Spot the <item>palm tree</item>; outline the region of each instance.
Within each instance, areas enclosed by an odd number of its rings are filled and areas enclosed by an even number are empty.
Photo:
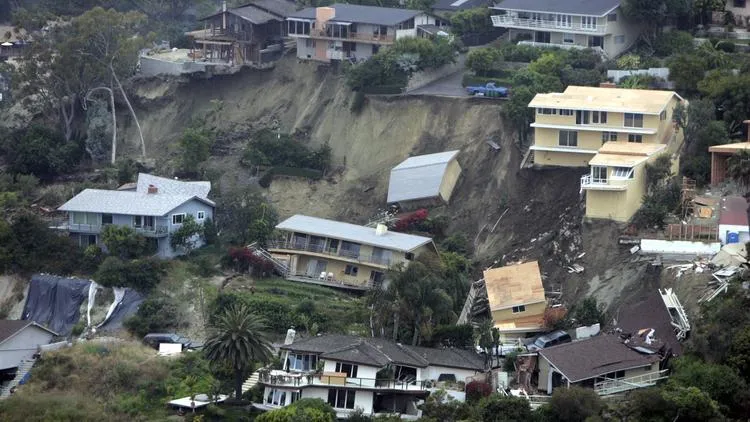
[[[233,304],[223,311],[216,319],[210,328],[212,332],[204,347],[204,351],[208,359],[213,362],[227,362],[231,364],[235,374],[235,391],[237,400],[241,398],[242,390],[243,376],[248,368],[252,368],[253,361],[268,362],[272,356],[271,345],[263,333],[266,328],[265,322],[260,317],[253,313],[247,305]]]
[[[741,150],[727,159],[727,174],[730,178],[735,180],[742,184],[743,187],[750,187],[750,151],[746,150]]]

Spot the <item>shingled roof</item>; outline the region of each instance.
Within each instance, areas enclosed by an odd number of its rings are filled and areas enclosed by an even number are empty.
[[[422,368],[432,365],[455,368],[472,369],[479,371],[484,369],[483,359],[474,352],[461,349],[439,349],[404,345],[380,338],[367,338],[354,336],[333,334],[306,338],[280,348],[284,350],[317,354],[323,359],[327,359],[351,363],[382,367],[388,364],[394,364]]]
[[[21,331],[25,329],[30,326],[34,326],[46,331],[47,331],[54,336],[57,336],[58,334],[40,325],[33,321],[25,320],[0,320],[0,345]]]

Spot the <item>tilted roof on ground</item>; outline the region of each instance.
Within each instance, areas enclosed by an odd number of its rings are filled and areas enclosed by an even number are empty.
[[[365,338],[356,336],[332,334],[306,338],[298,340],[288,345],[283,345],[280,349],[306,353],[319,354],[320,358],[380,367],[392,364],[423,368],[431,365],[465,369],[484,370],[483,359],[473,351],[449,348],[443,349],[420,347],[405,345],[381,338]]]
[[[33,321],[25,320],[0,320],[0,344],[1,344],[17,334],[18,333],[23,330],[30,326],[34,326],[39,328],[48,332],[54,336],[58,334],[40,325]]]
[[[538,93],[528,105],[533,108],[551,108],[634,113],[645,114],[660,114],[674,97],[683,100],[679,95],[671,91],[613,88],[570,86],[562,93]]]
[[[195,196],[206,199],[211,189],[211,182],[207,181],[184,181],[156,176],[144,173],[139,173],[137,183],[136,191],[140,193],[148,193],[149,184],[155,186],[158,190],[158,194],[169,194]]]
[[[643,329],[654,329],[654,338],[666,344],[671,350],[673,354],[680,355],[682,351],[682,345],[677,339],[671,317],[658,289],[652,288],[645,292],[641,292],[639,296],[630,298],[627,303],[618,308],[615,317],[618,327],[625,333],[634,334]]]
[[[283,18],[267,12],[263,10],[252,5],[248,5],[246,6],[237,8],[229,10],[229,13],[233,14],[242,18],[254,24],[263,24],[268,22],[272,20],[283,20]]]
[[[590,160],[589,165],[604,166],[632,167],[645,161],[651,156],[662,151],[666,150],[666,144],[624,142],[616,141],[605,142],[599,150],[597,154]]]
[[[750,150],[750,142],[738,142],[740,143],[735,143],[719,145],[709,146],[709,152],[731,153],[730,154],[736,153],[742,150]]]
[[[432,238],[390,231],[378,236],[374,228],[297,214],[287,219],[276,226],[277,229],[333,238],[375,246],[387,249],[409,252],[432,241]]]
[[[240,17],[254,24],[261,24],[266,23],[272,20],[284,20],[285,17],[296,11],[296,5],[292,2],[284,0],[256,0],[238,7],[228,9],[227,12]],[[222,15],[223,12],[219,9],[214,13],[199,20],[205,20]]]
[[[441,186],[448,164],[458,155],[459,151],[455,150],[446,152],[416,156],[408,158],[392,169],[390,175],[387,203],[435,197],[439,195]]]
[[[405,9],[337,3],[327,7],[333,8],[335,12],[334,17],[328,21],[334,22],[353,23],[362,23],[388,26],[392,26],[410,19],[425,12],[424,11]],[[307,19],[316,20],[316,8],[310,7],[289,15],[289,18]]]
[[[537,260],[526,263],[495,268],[484,271],[484,278],[491,310],[500,310],[519,305],[541,302],[545,301],[544,289]]]
[[[600,335],[591,338],[546,348],[539,351],[539,355],[547,360],[571,382],[577,382],[613,372],[646,366],[661,361],[661,356],[657,354],[647,354],[639,352],[627,346],[619,337],[610,335]]]
[[[620,0],[502,0],[494,4],[494,9],[501,9],[519,11],[528,11],[546,13],[560,13],[580,15],[604,16],[620,6]]]
[[[492,0],[437,0],[432,6],[432,10],[452,11],[456,11],[463,10],[480,7],[487,7],[492,4]]]
[[[152,194],[129,191],[86,189],[58,208],[59,211],[132,215],[163,216],[184,203],[194,199],[213,207],[215,205],[212,201],[193,195],[174,195],[158,193]]]
[[[746,199],[740,196],[723,197],[720,203],[719,220],[719,224],[724,225],[733,225],[748,226],[748,203]]]

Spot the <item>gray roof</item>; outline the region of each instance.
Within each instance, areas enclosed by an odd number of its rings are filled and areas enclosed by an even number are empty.
[[[252,5],[248,5],[246,6],[232,9],[228,11],[230,13],[240,17],[254,24],[263,24],[268,22],[272,20],[282,20],[284,19],[274,15]]]
[[[481,7],[486,7],[492,4],[492,0],[437,0],[432,6],[432,10],[449,11],[457,11]]]
[[[393,26],[424,13],[423,11],[406,9],[348,4],[337,3],[329,6],[335,10],[335,16],[330,21],[335,22],[358,23],[372,24],[388,26]],[[289,15],[289,18],[308,19],[314,20],[316,16],[316,8],[310,7]]]
[[[538,353],[551,363],[557,369],[571,382],[577,382],[617,371],[646,366],[660,361],[661,357],[656,354],[645,354],[637,351],[625,344],[619,337],[611,335],[600,335],[591,338],[542,349]]]
[[[206,199],[211,189],[211,183],[208,181],[183,181],[156,176],[144,173],[139,173],[137,183],[136,191],[140,193],[148,193],[148,186],[152,185],[158,188],[158,194],[195,196]]]
[[[439,195],[439,191],[448,165],[457,155],[459,150],[446,152],[410,157],[392,169],[390,175],[387,203],[435,197]]]
[[[432,238],[389,231],[382,235],[377,235],[375,228],[368,227],[303,215],[295,215],[276,225],[277,229],[339,239],[398,251],[409,252],[432,241]]]
[[[238,16],[255,24],[262,24],[272,20],[282,20],[287,16],[296,11],[296,5],[292,2],[284,0],[257,0],[235,8],[228,9],[227,12]],[[202,18],[199,20],[205,20],[222,15],[223,12],[219,9],[214,13],[208,16]]]
[[[619,6],[622,0],[502,0],[494,5],[494,9],[501,9],[536,12],[547,13],[563,13],[579,15],[584,15],[603,16]]]
[[[332,334],[301,339],[289,345],[284,345],[280,349],[317,354],[320,358],[379,367],[392,364],[423,368],[431,365],[455,368],[472,369],[479,371],[484,370],[483,359],[473,351],[458,349],[440,349],[403,345],[383,338],[367,338],[345,335]]]
[[[281,17],[285,17],[297,11],[297,7],[295,3],[296,2],[284,0],[255,0],[249,4],[251,4],[270,13],[277,15]]]
[[[30,326],[34,326],[39,328],[48,332],[54,336],[57,336],[58,334],[51,330],[33,321],[25,320],[0,320],[0,344],[6,341],[15,335],[19,332],[25,329]]]
[[[193,200],[197,200],[211,206],[216,206],[212,201],[193,195],[174,195],[159,193],[155,194],[127,191],[91,189],[86,189],[77,195],[57,209],[61,211],[74,212],[84,212],[131,215],[162,216],[186,202]]]

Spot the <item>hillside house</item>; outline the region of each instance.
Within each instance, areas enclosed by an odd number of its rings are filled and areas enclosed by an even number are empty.
[[[534,143],[530,148],[535,166],[587,167],[604,143],[615,141],[643,144],[665,144],[670,153],[675,153],[684,138],[672,119],[674,109],[683,98],[671,91],[570,86],[562,93],[538,93],[528,105],[536,111],[535,122],[530,125],[534,130]]]
[[[386,48],[394,43],[396,39],[406,37],[431,36],[435,28],[447,27],[447,22],[422,11],[405,9],[337,3],[330,6],[307,8],[287,16],[287,31],[289,36],[297,39],[297,58],[308,59],[327,63],[333,60],[364,60],[372,56],[382,48]]]
[[[636,143],[617,141],[613,141],[603,144],[598,152],[590,161],[590,173],[581,177],[581,190],[586,192],[586,218],[608,219],[620,222],[627,222],[641,206],[643,197],[647,191],[647,183],[645,167],[647,163],[653,162],[658,156],[667,152],[667,145],[655,143]]]
[[[715,24],[724,25],[726,12],[730,12],[734,18],[734,24],[738,26],[745,27],[750,26],[750,1],[746,0],[727,0],[724,8],[724,12],[714,12],[714,18],[713,20]]]
[[[191,215],[200,225],[207,219],[214,219],[214,202],[207,198],[210,188],[210,182],[186,182],[163,178],[141,173],[134,190],[131,185],[122,190],[85,189],[57,209],[67,213],[66,220],[53,228],[66,231],[82,247],[93,245],[102,245],[100,233],[108,225],[120,225],[133,228],[136,232],[148,238],[152,243],[157,256],[164,258],[170,258],[183,253],[172,249],[170,242],[171,233],[179,229],[187,216]]]
[[[719,206],[719,220],[718,222],[719,238],[722,244],[737,243],[744,244],[750,241],[750,229],[748,226],[748,203],[746,199],[740,196],[729,196],[721,199]]]
[[[642,30],[642,26],[626,18],[620,9],[621,0],[502,0],[492,7],[494,12],[491,18],[494,26],[508,29],[508,40],[513,40],[520,35],[529,38],[518,43],[542,47],[554,47],[570,49],[578,49],[591,48],[608,57],[615,57],[621,54],[636,42]]]
[[[744,150],[750,152],[750,140],[748,141],[728,144],[716,145],[709,147],[709,151],[711,155],[711,185],[718,185],[725,181],[728,177],[727,173],[728,167],[728,159]]]
[[[463,396],[463,385],[470,377],[484,372],[484,360],[473,351],[449,348],[437,349],[404,345],[380,338],[363,338],[345,335],[326,335],[302,339],[281,347],[284,366],[283,370],[274,370],[261,376],[260,382],[264,387],[263,404],[256,404],[260,409],[269,410],[286,406],[301,398],[318,398],[329,403],[336,411],[339,418],[344,418],[359,407],[366,415],[389,414],[399,414],[405,418],[415,419],[422,415],[417,405],[436,388],[459,391],[458,396]],[[315,373],[318,366],[322,366],[322,372]]]
[[[30,40],[25,30],[12,27],[14,26],[0,24],[0,62],[9,58],[22,56],[26,50],[30,45]]]
[[[659,369],[663,357],[658,348],[642,342],[632,340],[624,340],[617,336],[609,335],[600,335],[586,339],[542,349],[538,351],[538,376],[537,381],[538,389],[551,394],[555,388],[575,386],[594,389],[600,396],[620,393],[634,389],[654,386],[658,380],[666,378],[666,370]]]
[[[384,283],[386,270],[398,264],[407,264],[422,254],[437,254],[437,249],[431,238],[389,231],[383,224],[374,228],[301,215],[294,215],[275,226],[282,235],[279,239],[268,243],[268,249],[276,259],[283,262],[287,269],[286,279],[335,286],[349,289],[364,290]]]
[[[248,65],[260,65],[271,60],[272,53],[280,53],[283,49],[283,39],[286,34],[285,17],[297,10],[294,2],[283,0],[255,0],[240,7],[232,8],[227,8],[224,1],[222,11],[200,19],[204,24],[204,29],[187,33],[197,45],[200,53],[193,52],[199,59],[214,62],[221,62],[237,66]]]
[[[539,267],[537,260],[525,263],[495,268],[483,271],[489,305],[494,327],[498,329],[503,343],[509,343],[533,333],[544,331],[544,315],[547,305]]]
[[[448,203],[461,173],[461,168],[456,159],[459,150],[411,157],[405,160],[392,169],[390,174],[387,200],[388,204],[397,204],[404,209],[410,209],[442,203]]]
[[[448,18],[453,13],[470,9],[482,8],[486,9],[488,7],[492,6],[493,2],[490,0],[437,0],[432,4],[431,9],[434,13],[442,17]]]
[[[47,345],[58,334],[32,321],[24,320],[0,320],[0,373],[10,370],[15,370],[23,360],[31,359],[33,355],[39,351],[40,346]]]

